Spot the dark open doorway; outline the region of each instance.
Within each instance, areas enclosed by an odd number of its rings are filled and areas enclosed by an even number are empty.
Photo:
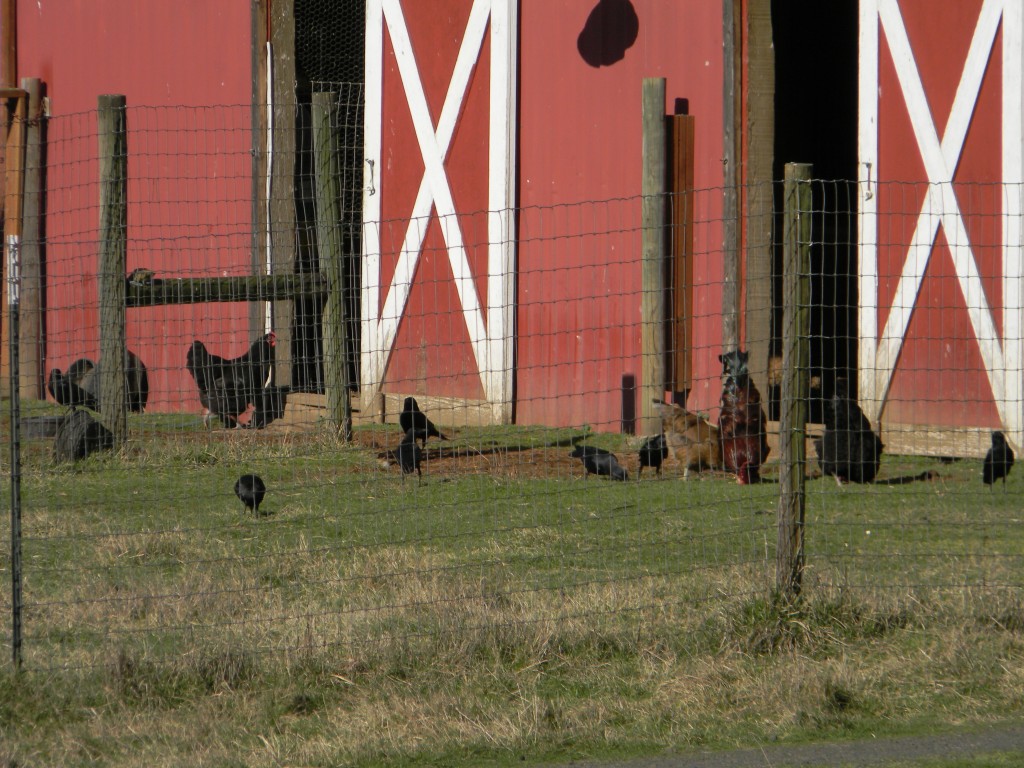
[[[811,372],[819,385],[812,388],[810,420],[821,423],[823,402],[831,397],[836,377],[849,377],[853,392],[856,387],[857,347],[857,198],[858,0],[772,0],[771,7],[776,70],[774,163],[776,224],[774,240],[772,356],[781,355],[782,259],[782,181],[786,162],[812,163],[814,183],[813,206]],[[777,418],[777,392],[772,392],[772,418]]]

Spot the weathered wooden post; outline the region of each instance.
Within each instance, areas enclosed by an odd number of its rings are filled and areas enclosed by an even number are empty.
[[[782,359],[783,373],[780,397],[780,495],[777,525],[778,529],[776,575],[776,585],[779,593],[792,599],[798,596],[801,590],[804,559],[805,471],[807,405],[809,378],[810,289],[811,202],[811,164],[790,164],[785,166],[784,199],[784,230]]]
[[[332,127],[332,119],[335,94],[322,92],[313,94],[312,119],[316,196],[316,220],[317,244],[320,267],[327,280],[328,292],[323,312],[323,361],[327,408],[330,420],[338,435],[345,441],[351,440],[351,411],[347,356],[347,331],[343,290],[345,284],[342,254],[340,201],[337,176],[337,156]]]
[[[666,238],[668,220],[667,205],[667,121],[665,113],[666,82],[664,78],[644,78],[642,88],[643,134],[642,219],[642,253],[641,346],[642,358],[640,434],[653,434],[661,432],[661,421],[651,400],[664,398],[665,389],[665,321],[666,315],[665,284]]]
[[[125,372],[126,354],[126,293],[127,165],[126,101],[125,95],[100,95],[98,99],[98,121],[100,181],[99,264],[98,282],[100,309],[100,350],[101,370],[99,403],[103,422],[113,434],[115,449],[123,446],[127,437],[127,405]]]
[[[685,114],[672,117],[673,144],[672,205],[673,261],[672,277],[673,313],[673,367],[672,376],[673,392],[680,404],[685,404],[685,398],[692,386],[692,342],[694,219],[695,117]]]

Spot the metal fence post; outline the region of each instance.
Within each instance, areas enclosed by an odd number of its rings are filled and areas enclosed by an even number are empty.
[[[784,200],[783,313],[783,374],[780,397],[780,496],[778,512],[778,537],[776,567],[776,587],[781,594],[794,599],[800,593],[804,563],[805,469],[807,404],[809,381],[811,193],[812,165],[791,163],[785,166]]]
[[[7,97],[16,99],[6,147],[5,209],[6,301],[9,312],[8,340],[9,346],[9,383],[7,392],[10,398],[11,553],[11,593],[12,615],[11,644],[12,661],[16,670],[21,667],[22,633],[22,581],[20,411],[20,357],[21,246],[24,202],[25,131],[27,119],[27,93],[12,88]]]

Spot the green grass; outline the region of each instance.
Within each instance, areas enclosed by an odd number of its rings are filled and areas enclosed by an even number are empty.
[[[773,598],[777,483],[742,488],[722,474],[682,481],[674,475],[624,483],[583,477],[567,446],[585,431],[526,428],[464,429],[426,462],[422,485],[380,465],[382,452],[398,440],[397,427],[363,428],[357,445],[337,445],[322,434],[207,433],[195,417],[149,415],[130,419],[132,440],[124,452],[55,467],[47,440],[24,445],[25,669],[0,676],[0,758],[22,765],[502,765],[731,746],[759,741],[801,741],[908,732],[1022,716],[1024,617],[1020,578],[1024,547],[1019,474],[992,493],[980,484],[980,463],[885,456],[882,477],[897,479],[936,469],[937,480],[839,489],[831,478],[808,480],[805,589],[797,605]],[[231,489],[236,476],[257,470],[271,488],[259,519],[244,514]],[[593,442],[612,449],[636,467],[620,435],[596,435]],[[2,590],[0,612],[10,614],[10,593]],[[10,561],[4,550],[3,581],[9,582]]]

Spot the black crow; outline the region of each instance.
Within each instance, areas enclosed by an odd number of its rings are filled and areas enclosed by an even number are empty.
[[[58,368],[53,368],[50,372],[48,379],[48,391],[60,405],[72,408],[82,406],[98,412],[99,408],[97,400],[90,392],[84,389]]]
[[[244,503],[246,511],[251,509],[254,514],[258,514],[259,507],[265,497],[266,491],[266,487],[263,480],[257,475],[251,473],[240,476],[234,486],[234,491],[237,497]]]
[[[395,454],[402,471],[403,481],[406,474],[410,474],[415,471],[420,479],[422,478],[421,468],[422,454],[422,448],[416,443],[417,439],[421,439],[425,442],[427,435],[425,430],[417,430],[409,429],[405,434],[396,450]]]
[[[592,446],[578,445],[569,456],[581,459],[588,474],[593,474],[610,476],[612,480],[624,481],[628,479],[627,471],[619,464],[615,455],[606,450]]]
[[[1005,491],[1006,478],[1014,463],[1015,455],[1012,449],[1007,442],[1004,434],[1000,431],[993,431],[992,436],[992,444],[985,457],[983,468],[983,482],[991,487],[996,481],[1002,478]]]
[[[417,439],[422,439],[424,444],[429,436],[435,436],[442,440],[448,440],[447,436],[443,435],[434,424],[419,408],[416,400],[412,397],[406,397],[403,404],[403,409],[398,417],[401,430],[407,434],[411,430],[415,430]]]
[[[834,476],[840,485],[845,481],[869,483],[874,480],[879,469],[884,445],[872,429],[869,421],[855,400],[849,397],[847,380],[839,377],[836,381],[835,393],[824,410],[825,430],[821,438],[814,442],[822,472]]]
[[[664,434],[660,434],[646,440],[640,447],[639,454],[638,481],[644,467],[653,467],[658,475],[660,474],[661,466],[663,461],[668,455],[668,445]]]

